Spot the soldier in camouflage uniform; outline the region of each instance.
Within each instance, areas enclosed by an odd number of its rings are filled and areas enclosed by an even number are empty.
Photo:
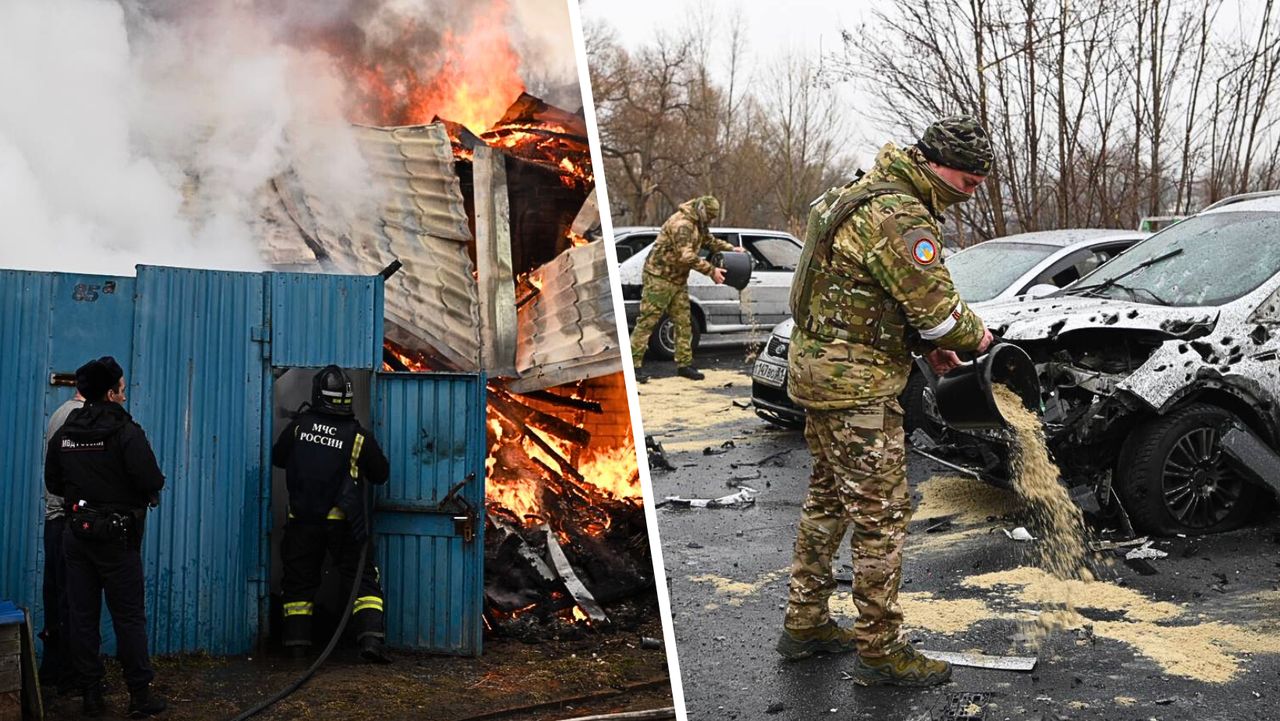
[[[859,652],[854,679],[862,684],[933,685],[950,679],[950,665],[925,658],[898,637],[902,615],[897,599],[901,573],[901,550],[912,510],[905,470],[902,411],[896,400],[909,376],[913,351],[922,353],[940,373],[960,363],[953,350],[985,350],[992,338],[980,319],[959,297],[942,262],[939,226],[945,208],[968,199],[990,171],[993,155],[985,132],[972,118],[952,116],[930,126],[913,148],[883,147],[870,174],[844,186],[831,189],[815,202],[809,218],[804,250],[792,288],[791,304],[796,323],[789,352],[789,396],[808,411],[804,437],[814,458],[810,488],[799,526],[783,633],[776,648],[786,658],[802,658],[817,652]],[[860,614],[852,629],[841,629],[829,615],[828,600],[836,585],[832,573],[832,559],[851,525],[854,569],[853,598]]]
[[[708,276],[717,284],[723,283],[725,270],[715,267],[698,253],[705,249],[715,252],[743,250],[713,236],[708,231],[710,222],[719,216],[720,204],[714,196],[701,196],[681,204],[676,212],[664,223],[644,265],[641,303],[639,315],[630,337],[633,362],[638,382],[647,382],[647,376],[641,369],[644,354],[650,336],[665,313],[672,320],[675,333],[675,359],[679,376],[701,381],[703,374],[692,366],[692,322],[687,287],[689,272],[695,270]]]

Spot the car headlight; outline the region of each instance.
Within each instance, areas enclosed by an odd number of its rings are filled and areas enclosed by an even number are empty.
[[[767,347],[767,353],[772,356],[782,358],[787,358],[790,344],[789,340],[776,336],[772,336]]]

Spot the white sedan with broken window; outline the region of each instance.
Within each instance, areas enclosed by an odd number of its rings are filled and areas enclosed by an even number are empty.
[[[985,307],[981,315],[994,333],[1026,350],[1036,364],[1042,393],[1047,440],[1068,485],[1090,485],[1102,507],[1130,519],[1135,527],[1157,534],[1218,532],[1241,525],[1261,507],[1272,507],[1280,482],[1280,244],[1280,197],[1280,193],[1228,199],[1156,234],[1072,286],[1049,297]],[[954,458],[965,457],[988,480],[1007,478],[1004,439],[998,434],[949,431],[946,440]],[[940,421],[927,391],[925,411]]]

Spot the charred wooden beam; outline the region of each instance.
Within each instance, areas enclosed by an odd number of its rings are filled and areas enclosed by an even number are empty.
[[[524,435],[555,460],[559,467],[562,474],[570,476],[579,483],[586,483],[585,478],[568,460],[564,458],[558,450],[540,436],[537,430],[526,426]]]
[[[552,415],[524,405],[514,398],[511,394],[491,385],[488,396],[490,404],[500,413],[517,426],[532,426],[558,437],[581,446],[588,445],[591,437],[589,432]]]
[[[598,414],[603,413],[602,405],[598,402],[561,395],[545,390],[539,390],[518,394],[522,397],[568,408]]]

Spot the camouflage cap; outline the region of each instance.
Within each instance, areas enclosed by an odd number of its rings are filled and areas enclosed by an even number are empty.
[[[719,217],[721,208],[718,199],[710,195],[699,197],[695,203],[695,207],[703,219],[708,222]]]
[[[941,165],[984,176],[990,174],[994,157],[988,134],[974,117],[966,115],[958,115],[941,119],[928,126],[916,145],[926,159]]]

